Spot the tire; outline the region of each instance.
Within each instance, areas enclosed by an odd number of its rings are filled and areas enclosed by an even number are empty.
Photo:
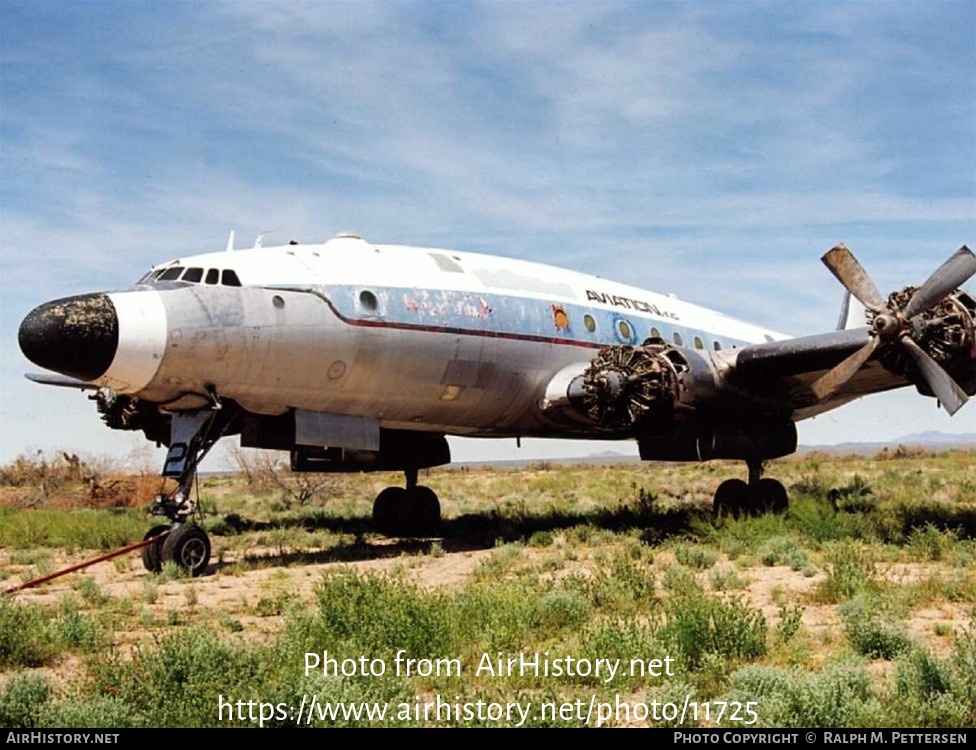
[[[715,493],[713,503],[713,515],[717,518],[731,516],[736,519],[749,508],[749,485],[741,479],[727,479],[720,484]]]
[[[162,558],[163,562],[171,560],[193,577],[202,575],[206,570],[210,557],[211,547],[208,535],[198,526],[194,524],[184,524],[173,529],[163,542],[162,549]]]
[[[439,532],[441,521],[441,511],[439,501],[435,492],[426,486],[416,486],[415,491],[415,511],[419,536],[434,536]]]
[[[788,509],[789,503],[788,493],[782,483],[775,479],[767,478],[759,481],[759,493],[764,510],[774,513],[783,513]]]
[[[141,548],[141,558],[145,569],[152,573],[159,573],[162,568],[162,545],[166,539],[158,539],[154,543]],[[149,530],[142,539],[147,540],[169,531],[171,527],[167,525],[156,525]]]
[[[376,531],[381,534],[392,537],[397,534],[398,519],[398,509],[405,502],[406,490],[399,487],[387,487],[378,494],[374,501],[372,513],[373,524]]]
[[[409,537],[418,537],[431,536],[438,531],[440,523],[440,506],[436,494],[426,486],[417,486],[411,491],[406,491],[406,496],[399,506],[397,514],[398,526],[401,535]]]

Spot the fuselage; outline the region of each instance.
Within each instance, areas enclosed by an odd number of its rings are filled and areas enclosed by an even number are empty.
[[[681,300],[593,276],[531,262],[449,250],[371,244],[351,234],[315,245],[291,245],[188,256],[159,265],[131,289],[105,293],[108,302],[88,300],[87,308],[113,308],[116,330],[91,333],[85,350],[91,360],[82,369],[57,367],[55,351],[39,359],[31,356],[31,340],[54,336],[53,328],[73,319],[72,340],[85,323],[78,309],[61,304],[56,323],[28,317],[21,331],[21,348],[39,365],[176,410],[199,408],[215,396],[232,399],[250,413],[272,415],[292,409],[376,418],[382,427],[470,435],[560,435],[539,411],[539,402],[554,374],[573,363],[587,363],[605,345],[640,344],[649,337],[709,353],[788,337]]]

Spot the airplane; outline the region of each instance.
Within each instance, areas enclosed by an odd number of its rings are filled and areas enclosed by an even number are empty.
[[[797,450],[796,424],[865,395],[912,385],[954,415],[976,391],[976,298],[959,288],[976,272],[976,256],[964,245],[918,287],[905,287],[884,298],[848,248],[838,244],[821,258],[847,291],[839,325],[832,332],[795,338],[675,298],[573,271],[522,260],[444,249],[375,244],[350,231],[322,243],[287,245],[234,250],[232,232],[225,251],[181,257],[158,265],[129,288],[57,299],[34,308],[20,324],[19,345],[30,362],[57,374],[27,374],[38,383],[91,390],[104,423],[116,430],[137,430],[168,449],[161,475],[176,479],[174,492],[158,497],[151,510],[169,521],[150,528],[142,554],[145,568],[156,572],[169,559],[195,576],[207,570],[210,538],[193,519],[199,512],[190,490],[198,463],[222,436],[239,435],[240,446],[289,451],[294,472],[400,471],[406,486],[384,488],[373,501],[374,528],[389,536],[430,536],[442,519],[438,497],[418,481],[418,471],[451,462],[446,436],[636,440],[641,459],[660,461],[742,460],[748,477],[723,481],[714,494],[715,513],[784,511],[789,500],[782,482],[763,476],[765,462]]]

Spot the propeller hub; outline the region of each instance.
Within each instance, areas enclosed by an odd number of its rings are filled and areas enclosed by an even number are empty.
[[[886,338],[890,338],[895,336],[901,332],[902,326],[898,316],[889,312],[884,312],[875,317],[873,323],[874,329],[879,336]]]

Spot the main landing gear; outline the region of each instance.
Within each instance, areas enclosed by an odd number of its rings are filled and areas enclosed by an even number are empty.
[[[768,478],[762,478],[764,463],[760,460],[751,459],[747,461],[748,471],[748,482],[738,479],[728,479],[721,483],[715,493],[713,503],[713,513],[717,518],[730,515],[736,518],[744,514],[758,515],[767,512],[781,513],[786,511],[789,503],[787,491],[780,481]]]
[[[432,536],[438,533],[441,521],[440,505],[436,494],[429,487],[417,485],[418,469],[405,469],[406,487],[388,487],[381,491],[375,498],[372,511],[374,527],[378,532],[388,536],[421,537]]]
[[[142,548],[142,563],[149,572],[158,573],[165,562],[172,562],[191,576],[199,576],[205,572],[210,558],[211,546],[208,534],[192,519],[199,512],[191,491],[198,464],[229,427],[236,415],[232,409],[223,409],[215,398],[213,408],[192,412],[174,413],[171,431],[172,438],[161,476],[177,479],[177,489],[169,495],[157,497],[150,511],[154,515],[166,517],[171,523],[152,526],[143,539],[155,538],[155,542]]]

